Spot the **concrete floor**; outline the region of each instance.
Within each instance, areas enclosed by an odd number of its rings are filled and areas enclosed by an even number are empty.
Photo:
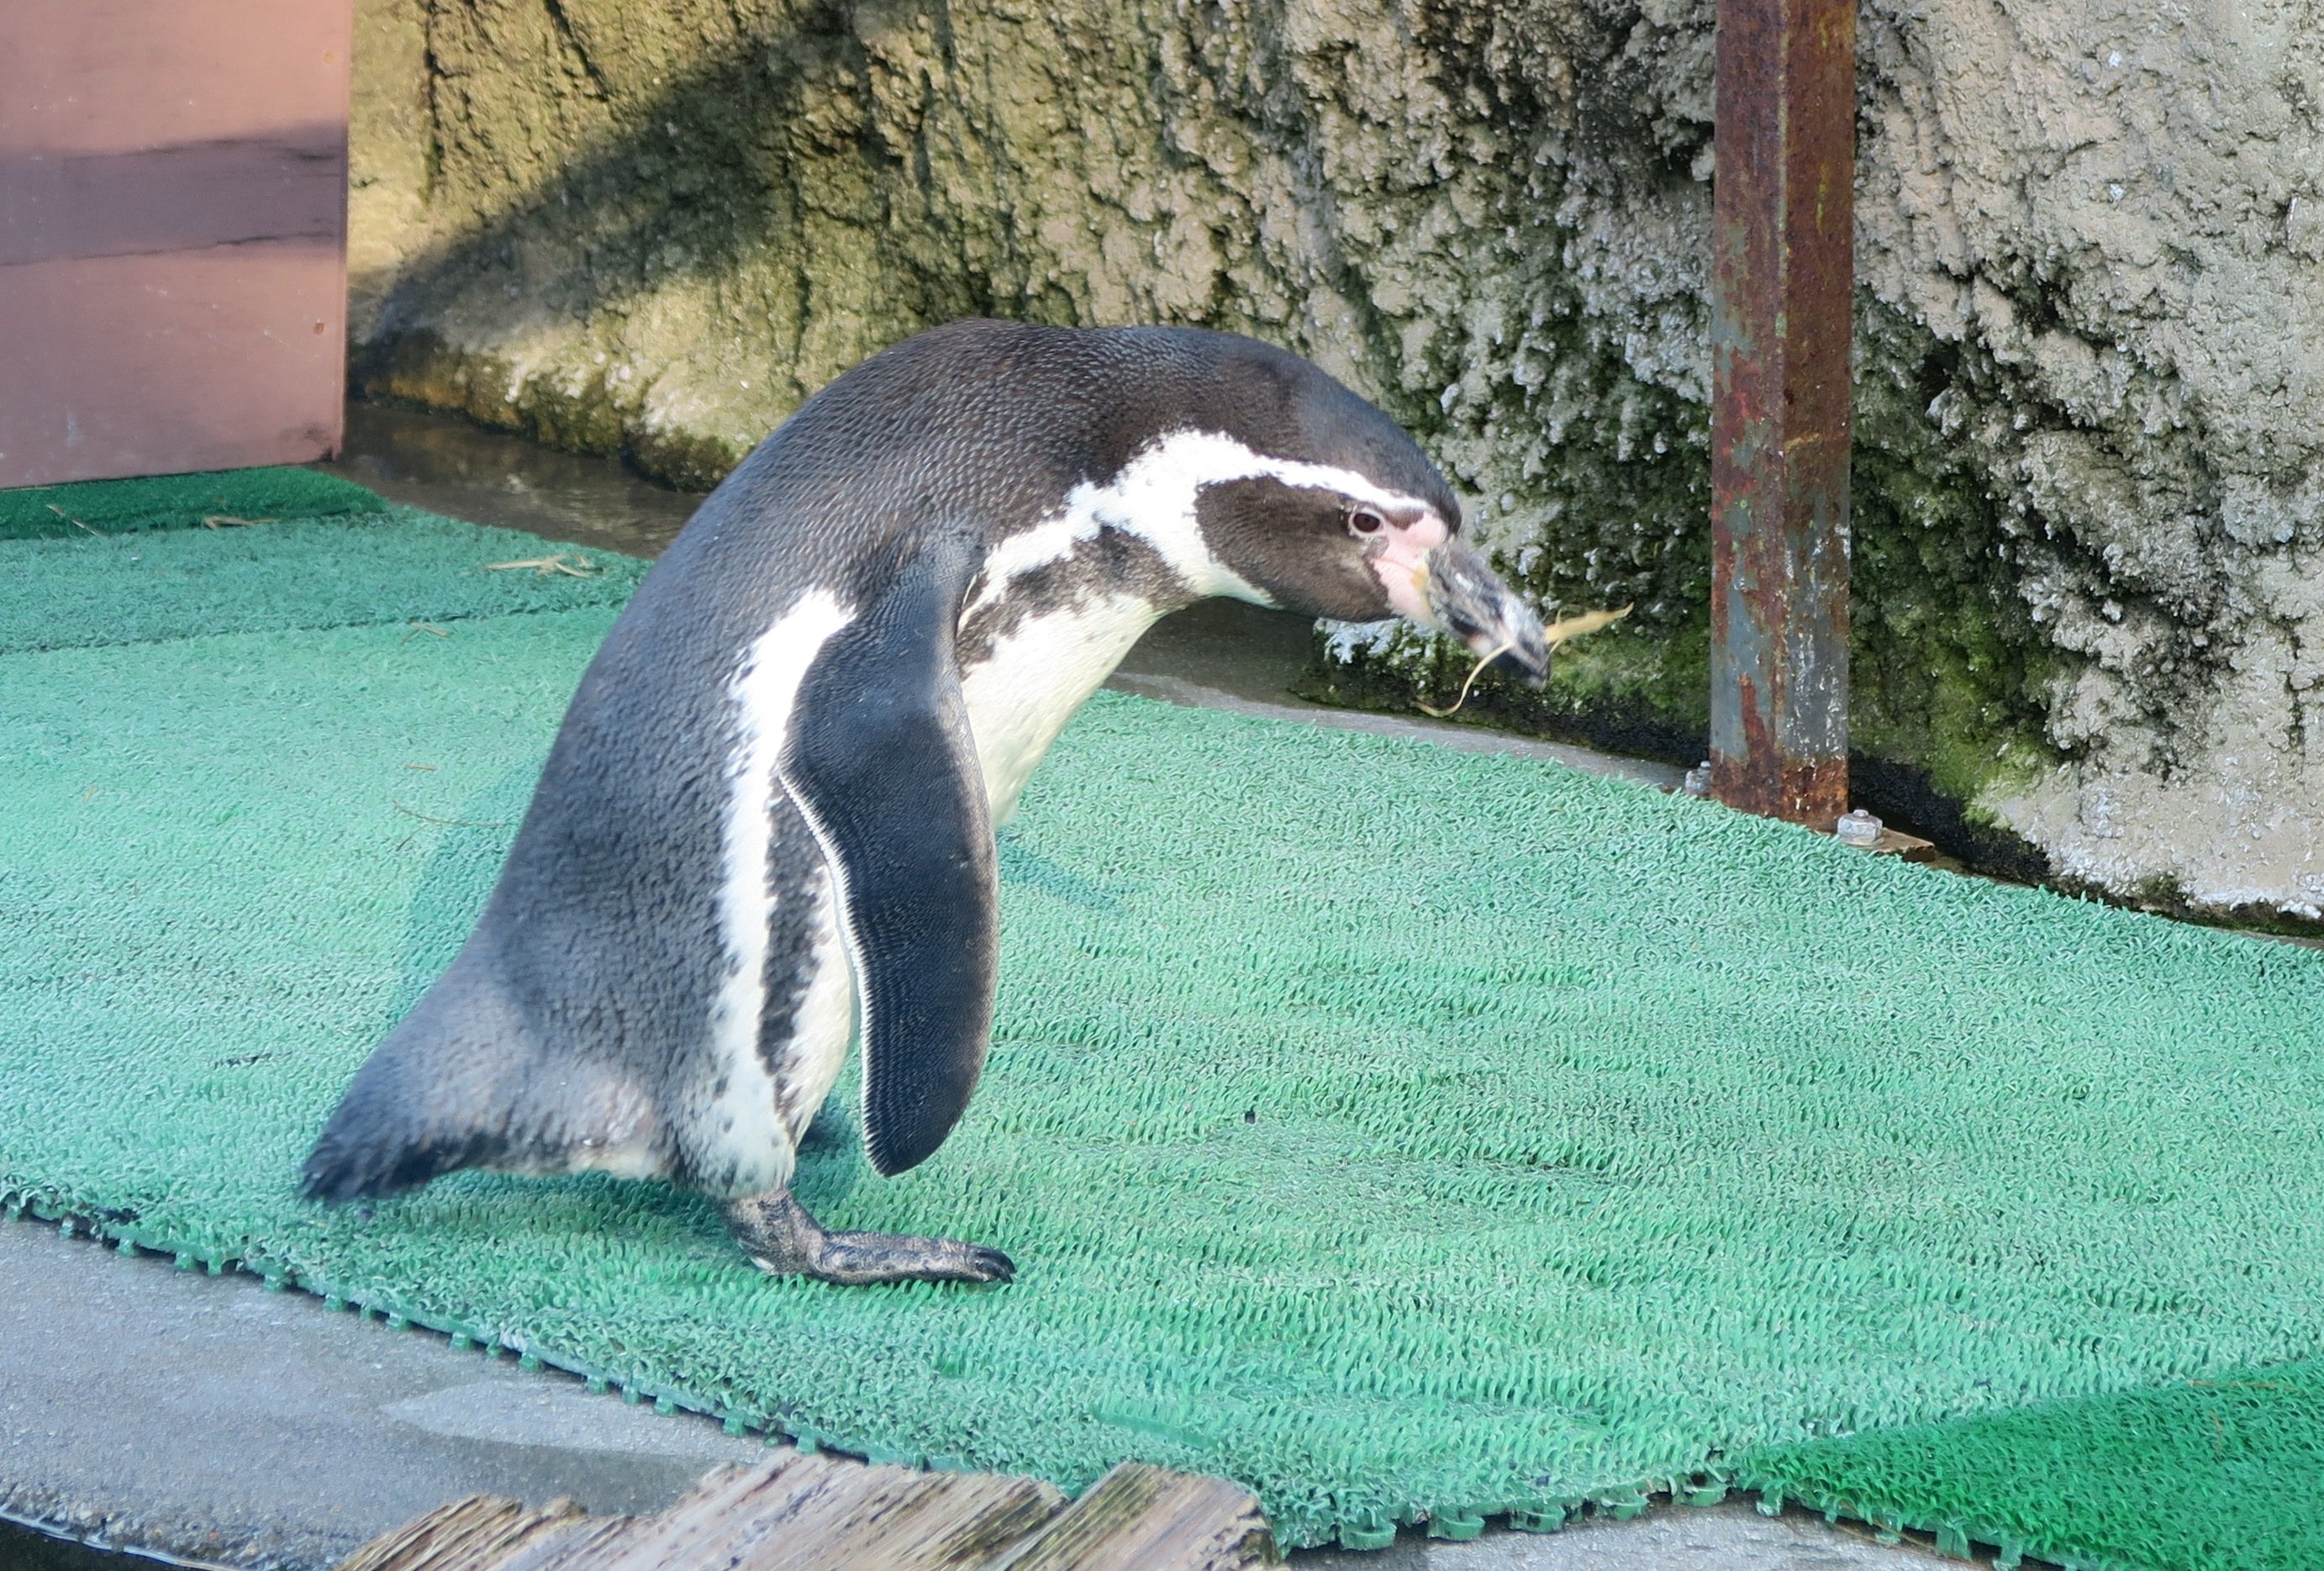
[[[45,1224],[0,1223],[0,1511],[108,1542],[242,1566],[324,1567],[365,1539],[446,1502],[480,1490],[540,1502],[568,1494],[596,1511],[659,1510],[717,1463],[761,1455],[761,1444],[728,1437],[708,1419],[655,1412],[589,1393],[578,1381],[454,1351],[442,1335],[390,1329],[300,1293],[270,1293],[255,1277],[180,1272],[161,1257],[123,1258],[88,1239],[67,1240]]]
[[[525,1372],[422,1332],[397,1332],[235,1274],[214,1280],[20,1222],[0,1224],[0,1571],[87,1571],[115,1561],[8,1529],[8,1519],[113,1548],[200,1564],[305,1570],[328,1566],[362,1540],[451,1499],[481,1491],[540,1502],[565,1494],[599,1513],[659,1510],[715,1464],[762,1454],[697,1417],[653,1415],[555,1372]],[[650,556],[672,536],[696,500],[641,481],[611,462],[554,453],[439,417],[355,406],[346,457],[328,467],[415,506]],[[1495,1531],[1468,1545],[1433,1541],[1414,1531],[1379,1553],[1312,1552],[1293,1557],[1311,1571],[1831,1571],[1933,1565],[1912,1545],[1886,1547],[1795,1511],[1770,1520],[1733,1502],[1711,1510],[1662,1506],[1630,1522],[1593,1520],[1549,1537]],[[1165,620],[1126,661],[1114,685],[1158,698],[1529,756],[1673,787],[1677,770],[1457,725],[1351,714],[1300,703],[1286,686],[1307,657],[1305,621],[1216,602]]]

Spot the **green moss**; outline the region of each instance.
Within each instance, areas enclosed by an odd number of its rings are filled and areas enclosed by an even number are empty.
[[[1971,805],[1992,786],[2055,762],[2043,734],[2044,698],[2054,658],[2018,592],[2015,548],[1998,504],[1969,467],[1957,458],[1926,412],[1929,403],[1958,374],[1950,355],[1918,328],[1869,304],[1858,313],[1862,368],[1856,391],[1852,487],[1850,725],[1856,747],[1868,754],[1923,767],[1940,791]]]
[[[1867,300],[1860,313],[1851,504],[1850,736],[1882,808],[1944,829],[1976,863],[2019,876],[2038,876],[2046,864],[2012,836],[1994,835],[1977,804],[1995,788],[2055,762],[2042,729],[2052,657],[2017,593],[2012,541],[1999,506],[1933,425],[1926,406],[1958,372],[1941,344]],[[1704,750],[1708,711],[1709,466],[1704,410],[1632,379],[1615,354],[1570,331],[1556,336],[1557,379],[1535,396],[1512,384],[1489,425],[1537,430],[1534,490],[1515,511],[1533,520],[1535,538],[1499,552],[1499,566],[1538,601],[1562,611],[1633,603],[1631,620],[1560,652],[1550,685],[1538,694],[1495,678],[1482,679],[1465,712],[1548,735],[1692,763]],[[1340,661],[1323,652],[1300,690],[1311,698],[1382,709],[1449,704],[1471,663],[1459,645],[1409,634]]]
[[[355,381],[366,396],[458,412],[490,427],[516,430],[553,446],[577,451],[624,455],[641,471],[687,489],[707,490],[725,476],[756,442],[755,434],[740,443],[707,433],[652,428],[636,421],[634,400],[618,401],[601,374],[571,389],[540,377],[521,381],[497,358],[453,350],[433,333],[420,332],[396,338],[357,363]],[[505,395],[512,384],[521,388],[514,399]]]
[[[2128,905],[2139,910],[2202,925],[2265,933],[2312,943],[2324,943],[2324,921],[2297,916],[2271,902],[2255,901],[2231,905],[2197,900],[2178,875],[2164,872],[2142,878],[2126,893],[2077,880],[2057,880],[2068,892]]]
[[[738,465],[756,442],[736,443],[713,436],[678,430],[643,429],[633,430],[625,452],[641,472],[668,479],[681,489],[708,491]]]
[[[1660,634],[1609,631],[1559,652],[1549,684],[1538,691],[1495,673],[1480,674],[1452,719],[1508,728],[1634,755],[1692,763],[1702,752],[1707,683],[1707,638],[1701,629]],[[1383,650],[1350,660],[1336,657],[1319,634],[1316,659],[1291,686],[1300,697],[1350,707],[1391,712],[1450,709],[1468,679],[1475,658],[1459,644],[1398,627]]]

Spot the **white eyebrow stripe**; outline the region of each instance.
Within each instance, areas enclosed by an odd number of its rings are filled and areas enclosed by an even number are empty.
[[[1202,534],[1196,507],[1206,486],[1243,479],[1271,478],[1288,485],[1331,490],[1376,506],[1429,508],[1425,502],[1384,490],[1359,474],[1336,467],[1264,456],[1223,433],[1188,429],[1165,433],[1140,448],[1105,485],[1078,485],[1067,499],[1067,514],[1086,513],[1103,524],[1145,540],[1198,595],[1223,595],[1267,606],[1275,601],[1213,555]]]
[[[1167,455],[1170,462],[1192,471],[1197,486],[1250,478],[1270,478],[1295,487],[1329,489],[1376,506],[1435,511],[1425,499],[1385,490],[1358,472],[1334,467],[1261,455],[1222,433],[1187,430],[1168,433],[1139,452],[1131,466]]]
[[[1062,559],[1110,528],[1145,541],[1198,596],[1225,595],[1263,605],[1273,600],[1213,555],[1202,535],[1196,511],[1201,492],[1207,486],[1240,480],[1268,478],[1288,486],[1326,490],[1391,513],[1416,511],[1434,517],[1436,509],[1425,499],[1388,491],[1352,470],[1259,454],[1225,433],[1183,428],[1146,442],[1108,481],[1075,484],[1056,513],[997,543],[988,556],[963,617],[1003,597],[1013,581]]]

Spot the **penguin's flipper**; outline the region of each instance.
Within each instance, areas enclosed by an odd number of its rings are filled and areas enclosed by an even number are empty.
[[[883,592],[825,644],[803,679],[779,764],[783,782],[807,818],[830,864],[859,992],[866,1151],[878,1172],[893,1176],[936,1151],[965,1108],[985,1058],[997,973],[998,880],[991,815],[954,651],[959,610],[984,553],[964,531],[936,534]]]

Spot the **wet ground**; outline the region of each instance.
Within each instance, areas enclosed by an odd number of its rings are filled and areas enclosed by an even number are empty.
[[[349,406],[345,451],[339,459],[315,467],[369,486],[392,501],[478,522],[524,530],[552,539],[652,558],[667,546],[702,499],[643,478],[615,459],[561,453],[451,417],[359,402]],[[1310,619],[1226,600],[1211,600],[1166,617],[1127,656],[1109,686],[1171,702],[1226,708],[1286,720],[1431,740],[1460,749],[1536,756],[1595,773],[1619,775],[1673,789],[1683,772],[1661,762],[1633,760],[1470,725],[1351,712],[1307,703],[1290,689],[1309,659],[1313,635]]]
[[[468,521],[526,531],[553,539],[650,557],[659,555],[702,499],[644,478],[616,459],[563,453],[454,418],[357,402],[347,406],[345,446],[340,458],[311,466],[372,488],[390,500]]]

